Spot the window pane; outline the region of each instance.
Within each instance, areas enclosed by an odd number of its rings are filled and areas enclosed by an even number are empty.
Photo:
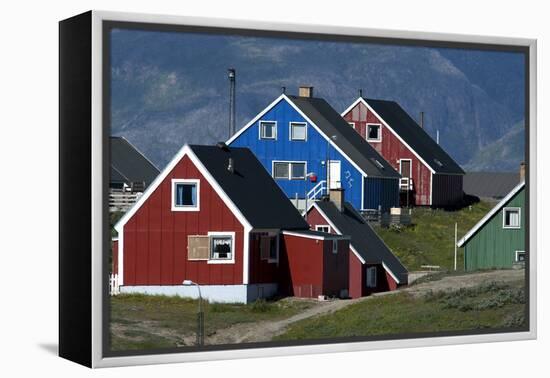
[[[196,206],[196,184],[176,183],[176,206]]]
[[[262,122],[261,125],[261,137],[267,139],[274,139],[275,137],[275,122]]]
[[[520,262],[526,261],[525,260],[525,252],[518,252],[517,255],[517,260],[515,261]]]
[[[305,140],[306,138],[306,125],[302,124],[291,124],[291,139],[294,140]]]
[[[219,237],[212,237],[212,243],[211,247],[212,255],[212,259],[232,259],[232,252],[231,248],[232,242],[232,238],[229,236],[221,236]]]
[[[274,176],[275,178],[279,178],[288,179],[289,175],[289,164],[287,163],[274,163]]]
[[[511,227],[519,227],[520,223],[519,216],[519,211],[517,210],[506,210],[505,213],[505,225]]]
[[[271,260],[277,260],[277,241],[276,237],[270,237],[270,241],[269,258]]]
[[[305,169],[305,163],[293,163],[291,164],[292,174],[292,179],[304,179],[306,174]]]
[[[368,139],[379,139],[379,136],[380,126],[376,125],[369,125],[368,128]]]

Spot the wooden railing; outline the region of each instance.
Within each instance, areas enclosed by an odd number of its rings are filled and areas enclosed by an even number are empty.
[[[120,191],[110,191],[109,196],[109,211],[127,211],[131,207],[132,207],[142,194],[141,192],[136,193]]]

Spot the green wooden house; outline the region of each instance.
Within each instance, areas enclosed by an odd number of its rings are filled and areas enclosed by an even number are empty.
[[[510,268],[517,264],[523,263],[526,257],[525,240],[525,181],[519,184],[505,197],[485,216],[458,242],[456,246],[464,248],[464,256],[465,270],[470,271],[481,269],[500,268]]]

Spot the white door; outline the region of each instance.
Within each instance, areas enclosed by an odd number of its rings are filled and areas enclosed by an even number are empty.
[[[332,189],[341,188],[341,162],[339,161],[332,161],[331,159],[330,164],[330,168],[329,166],[330,172],[329,171],[330,182],[329,189]]]

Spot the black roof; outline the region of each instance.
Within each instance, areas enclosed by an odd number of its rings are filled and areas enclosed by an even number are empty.
[[[111,156],[110,167],[110,181],[114,183],[119,183],[124,182],[128,184],[135,182],[145,182],[146,187],[156,178],[159,173],[158,169],[139,151],[127,140],[123,137],[116,137],[110,136],[110,152]]]
[[[375,177],[398,178],[401,176],[393,168],[372,146],[350,127],[348,123],[323,99],[292,96],[287,96],[323,133],[329,137],[336,136],[335,144],[369,176]]]
[[[463,182],[463,189],[466,194],[472,195],[484,199],[493,199],[497,200],[503,198],[520,182],[519,172],[467,172],[464,177]]]
[[[465,174],[460,166],[430,137],[428,133],[417,124],[415,120],[411,118],[399,104],[394,101],[371,99],[364,99],[375,111],[436,173],[449,174]]]
[[[270,228],[291,230],[296,229],[309,229],[308,225],[294,206],[268,173],[260,162],[251,151],[247,148],[190,145],[190,148],[248,221],[253,228],[264,229]],[[233,160],[234,172],[228,170],[229,157]]]
[[[399,260],[365,220],[353,207],[350,203],[345,202],[344,209],[341,213],[332,202],[326,200],[315,202],[336,227],[344,235],[349,235],[351,239],[350,243],[360,256],[364,259],[367,264],[379,264],[384,263],[393,274],[402,282],[407,282],[408,271]]]

